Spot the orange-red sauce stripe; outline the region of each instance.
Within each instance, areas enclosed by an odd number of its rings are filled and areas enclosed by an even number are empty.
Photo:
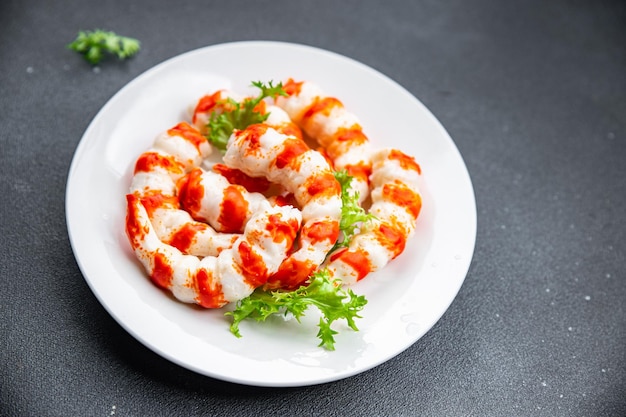
[[[406,237],[402,230],[404,230],[396,225],[382,223],[375,231],[377,241],[391,253],[393,259],[403,252],[406,244]]]
[[[173,277],[173,268],[171,264],[169,259],[162,253],[156,252],[153,257],[154,262],[152,266],[152,271],[150,275],[151,280],[158,286],[162,288],[166,289],[170,288]]]
[[[422,203],[421,196],[413,190],[405,185],[400,183],[394,184],[385,184],[382,189],[382,195],[383,199],[404,208],[410,214],[415,218],[417,218],[420,212]]]
[[[187,253],[189,249],[194,243],[196,239],[196,235],[203,232],[209,228],[209,226],[203,223],[197,222],[193,222],[191,223],[187,223],[174,233],[169,242],[169,244],[184,253]]]
[[[241,267],[242,273],[247,283],[254,288],[264,284],[267,280],[268,276],[268,271],[262,256],[256,253],[246,241],[242,241],[238,246],[238,252],[241,259]]]
[[[262,192],[267,191],[270,187],[270,183],[267,179],[260,177],[257,178],[249,176],[239,169],[232,168],[224,164],[215,164],[212,169],[226,178],[229,183],[240,185],[250,192]]]
[[[218,221],[221,225],[221,231],[227,233],[241,232],[244,227],[248,212],[248,203],[245,199],[242,193],[243,187],[236,185],[230,185],[225,188],[219,214]]]
[[[336,98],[332,97],[317,97],[314,101],[306,110],[303,115],[303,122],[306,123],[305,121],[309,119],[318,114],[329,116],[332,111],[334,107],[343,107],[343,103]]]
[[[140,200],[146,211],[149,217],[153,217],[154,211],[160,208],[171,209],[178,209],[179,205],[177,197],[173,196],[167,196],[163,195],[160,191],[154,190],[141,195]]]
[[[298,95],[300,94],[303,83],[304,82],[297,82],[290,78],[287,81],[283,86],[284,91],[290,96],[293,95]]]
[[[206,143],[207,139],[194,127],[185,122],[181,122],[174,127],[168,130],[167,133],[171,136],[178,136],[182,137],[191,143],[199,150],[202,144]]]
[[[366,252],[360,248],[354,249],[347,249],[331,255],[331,262],[339,259],[351,267],[356,274],[357,281],[362,279],[371,272],[372,268],[370,260]]]
[[[126,230],[133,250],[136,250],[139,246],[141,240],[143,240],[149,231],[148,226],[144,226],[139,220],[139,213],[138,215],[136,204],[139,200],[139,198],[131,194],[126,196],[127,200]]]
[[[258,154],[261,146],[260,141],[261,137],[264,135],[268,128],[268,126],[264,124],[256,124],[248,126],[245,130],[236,132],[236,136],[239,140],[243,136],[246,143],[247,148],[245,152],[246,156],[254,156]]]
[[[204,195],[204,189],[201,180],[202,172],[201,168],[193,170],[179,181],[177,185],[178,189],[178,197],[181,205],[194,217],[201,210],[201,201]]]
[[[194,282],[197,295],[198,293],[196,300],[200,306],[207,308],[217,308],[221,307],[227,303],[223,294],[221,285],[215,281],[212,272],[205,269],[201,269],[194,275]]]
[[[192,122],[195,124],[197,120],[197,115],[200,113],[207,113],[213,110],[213,109],[218,103],[221,99],[221,91],[218,91],[211,95],[207,95],[201,98],[198,102],[194,110],[193,115]]]
[[[160,167],[173,174],[183,174],[183,167],[173,157],[160,154],[156,152],[144,152],[137,160],[135,165],[134,174],[141,172],[152,172],[155,168]]]
[[[320,221],[305,225],[301,231],[301,236],[306,236],[311,243],[314,244],[325,241],[329,241],[332,245],[338,240],[340,230],[338,221],[332,220],[334,221]]]
[[[311,149],[306,144],[306,143],[300,139],[293,137],[289,137],[283,143],[283,148],[276,158],[275,162],[276,168],[282,169],[288,165],[295,171],[299,171],[299,162],[296,158]]]
[[[292,245],[299,228],[299,223],[295,219],[291,219],[287,224],[282,219],[282,215],[278,214],[271,214],[266,225],[266,229],[272,237],[272,242],[278,243],[285,241],[288,248]]]
[[[327,170],[325,171],[321,171],[308,178],[305,182],[305,184],[308,194],[312,197],[318,197],[324,195],[332,196],[333,195],[339,195],[341,192],[341,186],[331,171]]]
[[[267,284],[267,288],[271,289],[275,289],[279,288],[284,289],[292,289],[296,288],[307,279],[310,275],[317,267],[316,265],[309,261],[299,261],[290,257],[285,260],[281,265],[278,271],[269,278]]]
[[[421,174],[421,168],[417,162],[415,161],[414,157],[409,156],[398,150],[394,149],[389,152],[388,158],[391,160],[395,160],[399,161],[400,165],[403,169],[409,170],[413,170]]]

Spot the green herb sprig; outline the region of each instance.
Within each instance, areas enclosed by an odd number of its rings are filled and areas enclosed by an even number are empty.
[[[337,242],[329,252],[329,254],[343,247],[348,247],[351,240],[356,234],[365,224],[375,220],[375,216],[366,212],[364,208],[359,203],[359,193],[352,190],[351,184],[353,176],[349,175],[346,170],[334,172],[335,177],[341,186],[341,196],[342,204],[340,224],[340,237]]]
[[[259,81],[252,82],[252,86],[259,88],[260,92],[255,98],[246,98],[241,103],[229,97],[221,103],[225,111],[212,113],[209,120],[207,137],[208,141],[222,151],[226,150],[226,146],[229,138],[235,129],[242,130],[253,124],[264,122],[268,117],[270,113],[262,114],[254,109],[264,98],[274,98],[278,96],[286,96],[287,94],[283,87],[282,82],[275,85],[271,81],[266,84]]]
[[[114,32],[97,29],[93,31],[80,31],[74,41],[67,45],[68,48],[82,55],[84,59],[92,65],[96,65],[102,61],[108,53],[115,56],[121,60],[129,58],[136,54],[140,48],[140,42],[136,39],[118,35]]]
[[[291,314],[299,323],[306,310],[311,306],[317,307],[322,314],[318,325],[319,329],[317,336],[320,340],[320,346],[328,350],[335,350],[335,336],[337,332],[330,327],[333,322],[340,319],[345,319],[352,330],[359,331],[354,320],[361,317],[358,314],[367,303],[366,297],[356,295],[351,289],[346,290],[332,281],[327,270],[320,270],[311,275],[308,283],[292,291],[268,291],[257,290],[248,297],[238,302],[235,311],[224,313],[234,319],[230,327],[231,332],[240,338],[239,323],[245,319],[253,319],[257,321],[265,321],[268,317],[278,314]]]

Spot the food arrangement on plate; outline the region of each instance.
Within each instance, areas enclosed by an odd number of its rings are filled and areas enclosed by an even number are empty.
[[[332,322],[342,318],[356,331],[355,320],[367,301],[350,290],[350,285],[379,270],[403,252],[407,241],[413,234],[422,203],[419,187],[421,170],[414,157],[394,148],[374,149],[356,116],[346,109],[340,100],[327,94],[313,82],[289,79],[283,84],[253,82],[260,91],[257,96],[241,96],[234,92],[223,90],[211,92],[191,104],[190,116],[158,136],[151,147],[137,158],[127,200],[126,233],[134,253],[155,285],[171,292],[177,300],[207,308],[220,308],[236,302],[236,309],[225,313],[233,317],[231,331],[239,336],[238,322],[247,318],[262,320],[274,313],[291,314],[298,320],[310,304],[321,310],[318,336],[324,348],[334,349]]]

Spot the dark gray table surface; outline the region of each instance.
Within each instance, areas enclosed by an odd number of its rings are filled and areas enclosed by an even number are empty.
[[[336,415],[521,416],[626,416],[626,215],[626,4],[622,1],[368,1],[227,1],[68,1],[2,0],[0,7],[0,276],[0,414],[9,416]],[[276,389],[241,386],[204,377],[161,358],[128,334],[101,306],[82,277],[70,247],[65,219],[65,189],[71,158],[90,120],[121,87],[146,70],[171,57],[206,45],[253,39],[289,41],[319,47],[354,58],[388,75],[418,97],[444,125],[462,153],[473,181],[478,209],[478,232],[473,262],[460,292],[440,321],[413,346],[377,368],[341,381],[303,388]],[[136,57],[124,62],[110,60],[93,69],[65,47],[80,29],[106,28],[142,40],[142,49]]]

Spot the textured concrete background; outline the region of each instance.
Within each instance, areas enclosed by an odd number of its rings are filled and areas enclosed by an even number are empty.
[[[67,1],[3,0],[0,4],[0,210],[0,414],[15,416],[74,415],[271,415],[626,416],[626,260],[626,215],[626,3],[618,1],[443,1],[315,1],[197,2],[187,1]],[[70,248],[64,216],[65,189],[70,161],[82,135],[94,115],[120,88],[147,69],[182,52],[217,43],[254,39],[289,41],[323,48],[354,58],[388,75],[418,97],[445,126],[463,155],[474,184],[478,210],[478,234],[473,262],[461,291],[442,319],[415,345],[388,362],[362,374],[333,383],[304,388],[274,389],[237,386],[201,376],[164,360],[131,337],[108,315],[85,283]],[[79,29],[103,28],[140,39],[143,47],[137,57],[125,62],[107,61],[94,70],[65,48]]]

